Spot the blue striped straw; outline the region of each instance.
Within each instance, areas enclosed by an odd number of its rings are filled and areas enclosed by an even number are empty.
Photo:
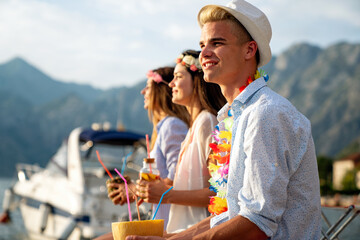
[[[153,217],[152,220],[156,219],[155,218],[161,203],[163,198],[165,194],[169,192],[173,187],[172,185],[172,187],[168,189],[168,190],[163,193],[161,197],[157,207]]]

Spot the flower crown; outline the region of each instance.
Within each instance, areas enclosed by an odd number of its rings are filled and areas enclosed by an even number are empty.
[[[158,83],[157,84],[161,83],[161,82],[166,84],[167,86],[168,84],[168,82],[164,81],[162,77],[159,73],[155,72],[154,72],[151,70],[149,70],[146,75],[148,79],[149,78],[152,78],[154,82]]]
[[[180,63],[184,66],[188,68],[192,71],[194,72],[198,71],[201,72],[202,70],[201,65],[199,61],[199,58],[195,58],[195,57],[191,55],[186,55],[182,54],[176,59],[176,63]]]

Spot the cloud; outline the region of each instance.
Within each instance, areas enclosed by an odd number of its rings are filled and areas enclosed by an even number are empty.
[[[103,88],[124,85],[131,85],[143,79],[147,70],[165,65],[173,64],[173,60],[182,50],[191,48],[199,49],[198,42],[201,33],[196,20],[197,13],[205,2],[191,0],[173,1],[163,0],[151,1],[147,0],[129,1],[107,0],[64,0],[60,1],[52,0],[12,0],[0,1],[0,62],[4,62],[15,56],[22,56],[48,74],[64,81],[75,81],[81,83],[87,83]],[[305,41],[323,46],[338,40],[360,41],[360,37],[355,35],[360,31],[360,22],[356,20],[360,14],[359,0],[344,0],[340,3],[334,0],[322,1],[305,0],[301,1],[273,0],[269,1],[257,0],[248,0],[263,10],[268,16],[273,28],[273,38],[271,44],[274,53],[279,53],[296,42]],[[224,0],[212,0],[211,3],[222,4],[228,2]]]

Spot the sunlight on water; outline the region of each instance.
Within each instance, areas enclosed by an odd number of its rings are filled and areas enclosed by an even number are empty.
[[[28,239],[26,233],[22,219],[19,209],[15,209],[17,210],[12,211],[10,215],[12,221],[10,223],[4,224],[0,224],[0,240],[26,240]],[[6,178],[0,178],[0,205],[1,213],[3,212],[3,208],[2,204],[3,204],[4,191],[11,186],[12,182],[12,179]]]

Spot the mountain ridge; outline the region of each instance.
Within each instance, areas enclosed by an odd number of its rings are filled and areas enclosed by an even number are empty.
[[[1,175],[15,172],[14,164],[19,162],[34,163],[44,166],[66,136],[76,127],[88,127],[95,122],[101,123],[109,121],[113,127],[120,123],[124,125],[126,129],[138,132],[143,134],[150,133],[152,127],[147,117],[147,113],[143,108],[143,98],[139,91],[145,86],[145,79],[132,87],[119,87],[106,90],[97,89],[89,85],[74,84],[64,83],[53,79],[21,58],[16,58],[11,61],[0,65],[0,110],[2,118],[0,118],[0,162],[3,166],[0,170]],[[360,103],[360,44],[341,42],[325,48],[321,48],[307,43],[296,44],[277,56],[273,56],[270,62],[262,68],[271,76],[268,84],[272,89],[288,99],[311,121],[314,140],[318,155],[336,156],[343,149],[360,137],[360,111],[358,107]]]

